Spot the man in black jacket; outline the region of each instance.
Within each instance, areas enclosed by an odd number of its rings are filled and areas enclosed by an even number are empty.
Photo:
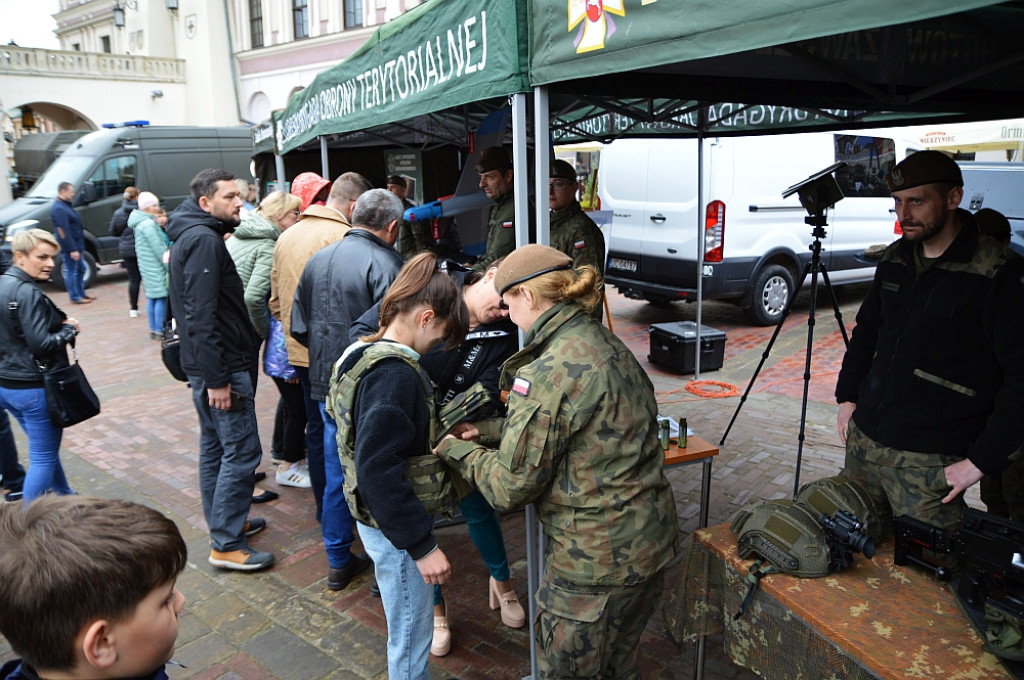
[[[382,299],[401,269],[403,260],[393,246],[397,240],[403,211],[401,199],[384,189],[372,189],[359,196],[352,213],[352,227],[341,240],[326,246],[314,254],[305,265],[296,290],[291,313],[291,336],[309,348],[309,376],[311,396],[317,403],[324,422],[324,454],[326,481],[322,509],[322,525],[329,565],[328,587],[341,590],[355,574],[369,566],[369,558],[348,554],[353,539],[351,515],[342,490],[343,477],[336,442],[336,425],[325,409],[333,366],[348,345],[348,328],[367,310]]]
[[[860,309],[836,388],[839,433],[846,446],[844,474],[864,484],[882,507],[891,506],[894,515],[907,514],[941,528],[955,528],[964,510],[963,492],[987,473],[1001,472],[1024,438],[1024,297],[1022,260],[1006,247],[980,235],[972,215],[958,207],[963,196],[963,179],[958,165],[945,154],[928,150],[911,155],[885,175],[904,236],[883,252],[872,285]]]
[[[247,519],[254,485],[254,474],[262,454],[253,401],[257,377],[259,339],[249,320],[240,278],[224,243],[224,236],[237,226],[242,202],[232,174],[224,170],[212,169],[201,171],[190,183],[191,196],[169,215],[166,231],[172,242],[169,271],[169,297],[181,343],[181,364],[188,377],[200,423],[199,474],[203,507],[211,538],[210,563],[218,567],[248,572],[273,565],[274,555],[252,549],[245,538],[265,528],[264,519]]]

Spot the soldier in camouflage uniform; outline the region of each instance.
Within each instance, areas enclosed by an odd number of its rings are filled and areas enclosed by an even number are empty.
[[[886,175],[904,236],[882,253],[872,286],[862,304],[836,387],[839,433],[847,447],[844,474],[862,482],[879,501],[889,502],[895,515],[906,513],[941,528],[955,528],[965,508],[962,492],[979,481],[983,473],[998,473],[1008,466],[1010,456],[1024,441],[1024,289],[1021,284],[1024,265],[1008,248],[980,235],[972,215],[958,207],[963,196],[961,171],[954,161],[937,151],[913,153]]]
[[[485,271],[496,260],[509,254],[515,247],[515,231],[514,176],[511,156],[505,148],[500,146],[493,146],[484,150],[475,169],[480,175],[480,187],[488,197],[495,201],[489,216],[485,251],[472,267],[477,271]],[[530,236],[530,241],[534,240],[535,226],[532,205],[528,217]]]
[[[428,234],[430,222],[423,220],[413,223],[403,218],[400,225],[400,231],[397,247],[402,258],[407,261],[415,254],[428,248],[433,243]],[[402,202],[403,212],[415,205],[407,199],[408,186],[405,178],[399,175],[389,175],[386,181],[386,189],[397,196]]]
[[[551,247],[571,257],[575,268],[590,264],[603,278],[605,259],[605,241],[601,230],[582,209],[577,199],[579,187],[575,170],[569,163],[563,160],[556,160],[551,164],[549,186],[550,228]],[[600,303],[591,310],[596,319],[601,320],[603,308]]]
[[[570,257],[546,246],[531,244],[518,249],[501,264],[495,283],[514,323],[526,332],[525,347],[503,366],[502,388],[509,391],[508,416],[503,422],[485,421],[468,425],[459,437],[443,439],[436,452],[482,492],[496,509],[513,509],[534,503],[548,539],[543,577],[535,598],[540,611],[534,633],[540,650],[539,666],[541,678],[598,677],[638,677],[637,649],[641,633],[660,599],[665,567],[677,552],[678,531],[673,492],[663,472],[664,456],[656,423],[657,407],[652,384],[630,351],[587,312],[600,298],[598,274],[588,266],[574,271]]]

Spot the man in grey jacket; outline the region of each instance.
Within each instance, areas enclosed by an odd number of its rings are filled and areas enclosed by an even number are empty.
[[[368,558],[348,554],[353,539],[352,520],[342,489],[343,477],[337,450],[335,423],[325,410],[332,368],[347,346],[349,327],[367,310],[382,299],[402,267],[403,260],[394,247],[399,233],[403,210],[401,199],[385,189],[372,189],[362,194],[355,203],[351,218],[353,226],[341,240],[326,246],[314,254],[305,265],[296,290],[291,311],[290,335],[309,349],[309,377],[311,396],[317,403],[324,422],[324,454],[326,482],[322,506],[322,527],[329,564],[328,588],[342,590],[353,577],[369,565]]]

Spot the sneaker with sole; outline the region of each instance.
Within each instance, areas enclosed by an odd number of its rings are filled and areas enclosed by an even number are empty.
[[[214,566],[224,569],[243,571],[255,571],[270,567],[274,562],[274,554],[255,550],[249,546],[245,546],[237,550],[224,552],[211,549],[209,563]]]
[[[243,529],[244,536],[251,536],[261,531],[266,528],[266,520],[262,518],[250,518],[245,523]]]
[[[129,318],[135,318],[139,317],[139,311],[136,309],[130,309],[129,312]]]
[[[280,485],[298,488],[311,488],[311,483],[308,469],[300,466],[297,464],[285,469],[279,467],[275,475],[276,482]]]

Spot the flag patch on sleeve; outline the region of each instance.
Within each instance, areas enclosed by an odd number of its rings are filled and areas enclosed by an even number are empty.
[[[515,224],[511,221],[507,221],[502,224],[503,229],[504,228],[512,228]]]
[[[511,391],[522,396],[527,396],[530,388],[530,382],[520,377],[515,377]]]
[[[579,240],[574,243],[574,249],[580,249],[585,248],[586,244],[585,240]]]

